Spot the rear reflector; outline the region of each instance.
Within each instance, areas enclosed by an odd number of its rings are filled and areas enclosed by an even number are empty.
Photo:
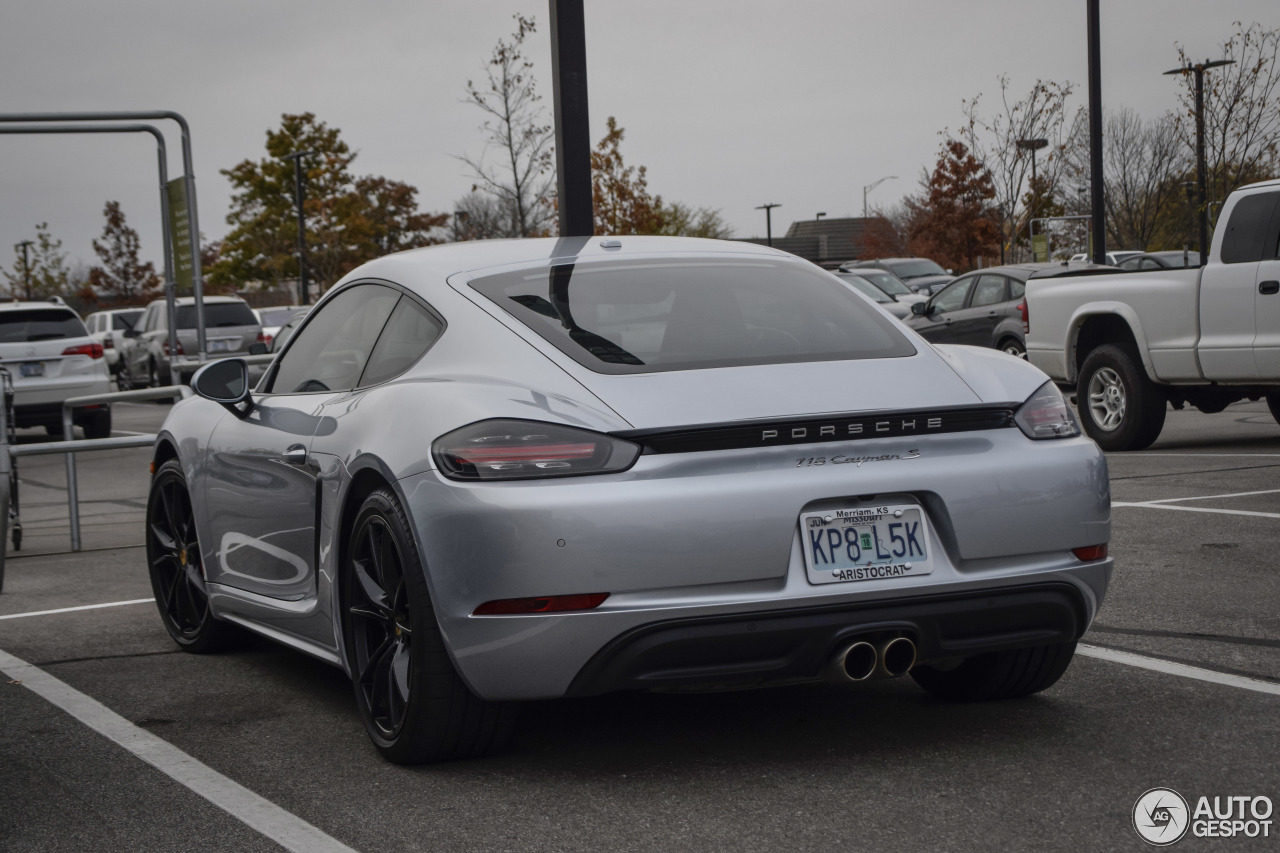
[[[609,593],[597,593],[544,597],[505,599],[486,602],[475,609],[473,615],[481,616],[494,615],[515,615],[566,612],[589,610],[599,606],[603,601],[609,597]]]
[[[98,359],[103,357],[104,351],[102,344],[95,342],[94,343],[65,348],[61,354],[65,356],[82,355],[86,355],[93,359]]]
[[[1101,560],[1107,558],[1108,548],[1106,543],[1098,545],[1090,546],[1072,549],[1072,553],[1080,560],[1086,562]]]

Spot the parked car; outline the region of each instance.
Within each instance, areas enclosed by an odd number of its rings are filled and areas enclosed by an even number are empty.
[[[279,328],[291,317],[301,310],[305,311],[308,306],[285,305],[287,306],[275,306],[253,309],[262,328],[262,342],[269,347]]]
[[[944,269],[934,261],[922,258],[883,258],[844,264],[839,268],[843,271],[856,271],[860,268],[868,267],[887,270],[904,282],[913,291],[927,295],[935,292],[953,279],[951,271]]]
[[[871,282],[898,302],[906,305],[927,300],[928,296],[912,290],[892,273],[888,271],[870,267],[861,267],[855,274]]]
[[[43,426],[50,436],[62,436],[62,403],[69,398],[110,393],[111,387],[102,344],[93,338],[76,312],[60,302],[33,302],[0,303],[0,365],[8,371],[13,382],[15,425],[21,428]],[[107,403],[73,409],[73,423],[82,428],[87,438],[106,438],[111,433],[111,410]]]
[[[928,340],[937,343],[954,343],[993,347],[1015,356],[1024,357],[1026,352],[1023,316],[1025,282],[1032,272],[1045,264],[994,266],[960,276],[924,303],[911,305],[913,315],[907,322],[908,326]]]
[[[121,387],[151,387],[179,382],[185,384],[200,365],[195,360],[198,345],[195,301],[193,297],[182,297],[175,302],[178,355],[192,357],[188,359],[173,359],[170,352],[167,302],[162,298],[149,303],[135,328],[124,333],[127,343],[122,353],[123,365],[119,380]],[[205,320],[207,355],[215,358],[248,353],[251,345],[262,342],[262,330],[256,316],[243,299],[227,296],[208,296],[203,299]]]
[[[1265,398],[1273,417],[1280,422],[1280,180],[1243,186],[1227,196],[1205,266],[1195,269],[1176,268],[1138,274],[1101,270],[1043,280],[1039,272],[1028,281],[1028,360],[1059,382],[1076,386],[1080,418],[1088,434],[1108,451],[1140,450],[1152,444],[1161,433],[1169,405],[1191,405],[1206,413],[1218,413],[1237,400]]]
[[[289,339],[307,315],[310,309],[306,308],[294,312],[283,324],[278,327],[268,343],[268,352],[273,353],[281,351]]]
[[[1119,268],[1128,271],[1146,271],[1160,269],[1174,269],[1200,266],[1200,256],[1198,251],[1161,251],[1130,256],[1116,264]]]
[[[1123,261],[1134,256],[1145,254],[1142,250],[1115,250],[1105,253],[1106,265],[1113,266],[1117,266]],[[1069,259],[1069,263],[1086,262],[1090,262],[1091,255],[1084,253],[1076,253]]]
[[[409,763],[485,754],[510,738],[516,701],[637,690],[725,689],[909,674],[941,699],[1000,699],[1040,692],[1058,680],[1103,599],[1112,569],[1106,459],[1080,431],[1057,388],[1028,363],[971,347],[933,347],[808,261],[752,244],[667,237],[580,241],[545,239],[456,243],[386,256],[359,267],[331,288],[285,345],[257,389],[250,389],[243,359],[214,361],[193,378],[194,396],[173,406],[157,437],[146,530],[147,563],[162,623],[181,649],[212,651],[239,625],[341,668],[351,677],[356,707],[372,741],[387,760]]]
[[[120,353],[123,342],[123,332],[133,328],[137,320],[145,309],[138,307],[128,307],[101,311],[90,314],[85,320],[85,324],[91,336],[103,346],[105,362],[111,375],[119,374],[121,364]]]
[[[838,272],[834,273],[839,279],[858,292],[870,298],[895,317],[902,320],[911,315],[910,304],[897,301],[866,278],[858,274]]]

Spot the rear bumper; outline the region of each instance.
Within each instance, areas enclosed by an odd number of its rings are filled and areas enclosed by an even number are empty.
[[[835,650],[852,639],[903,634],[916,642],[918,664],[1042,644],[1077,641],[1088,625],[1088,605],[1078,589],[1067,583],[1049,583],[1025,587],[751,614],[668,620],[639,627],[618,636],[593,656],[574,678],[566,695],[583,696],[634,689],[735,689],[816,680]]]

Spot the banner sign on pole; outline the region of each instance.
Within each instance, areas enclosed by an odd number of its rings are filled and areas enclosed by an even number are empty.
[[[1048,234],[1046,233],[1032,235],[1031,240],[1034,260],[1038,262],[1047,262],[1049,259]]]
[[[169,227],[172,240],[174,278],[178,289],[190,292],[194,286],[192,250],[192,236],[188,212],[185,177],[179,177],[169,181],[166,187],[169,203]]]

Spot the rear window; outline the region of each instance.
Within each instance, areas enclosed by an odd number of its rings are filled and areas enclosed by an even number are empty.
[[[525,270],[474,279],[470,285],[580,364],[600,373],[625,374],[750,365],[911,356],[916,350],[889,320],[828,274],[802,264],[765,260],[693,260],[563,265],[537,271]]]
[[[246,303],[204,303],[205,328],[245,326],[257,326],[259,321]],[[177,307],[177,329],[196,329],[196,311],[194,305],[185,305]]]
[[[289,308],[259,309],[262,324],[266,326],[280,326],[287,322],[289,318],[298,312],[299,308],[287,307]]]
[[[81,319],[75,313],[64,309],[51,308],[0,312],[0,343],[29,342],[87,336],[87,331]]]
[[[946,271],[935,262],[925,259],[913,260],[888,264],[894,273],[901,279],[907,279],[932,275],[947,275]]]

